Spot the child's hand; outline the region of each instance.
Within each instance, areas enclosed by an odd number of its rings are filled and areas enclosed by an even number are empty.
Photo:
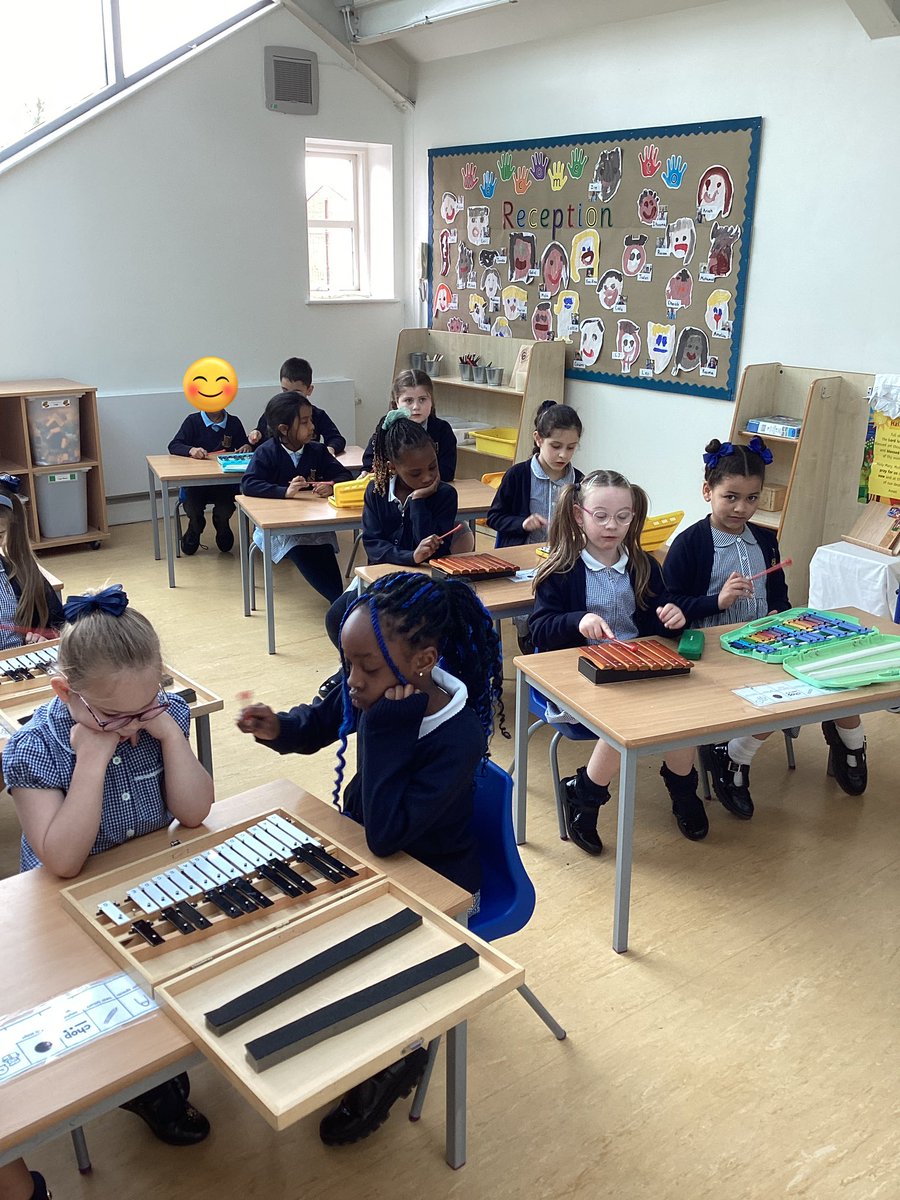
[[[249,433],[248,438],[249,446],[254,447],[262,441],[262,435],[258,429],[254,429]]]
[[[182,731],[177,723],[168,711],[164,711],[149,721],[141,723],[141,728],[158,741],[163,742],[177,737],[183,739]],[[140,731],[136,729],[132,745],[136,744],[137,736]]]
[[[675,605],[670,603],[656,609],[657,615],[663,626],[667,629],[680,629],[684,627],[686,623],[686,619],[681,609]]]
[[[192,447],[189,453],[189,456],[195,459],[204,460],[209,457],[207,451],[200,447]]]
[[[280,732],[280,720],[277,715],[269,706],[261,704],[252,704],[242,709],[237,718],[236,725],[241,732],[252,734],[258,740],[268,741],[276,739]]]
[[[253,443],[249,442],[239,447],[236,453],[246,453],[251,451]]]
[[[312,485],[312,489],[315,494],[320,497],[328,497],[333,494],[334,486],[332,482],[328,481],[321,481]]]
[[[440,478],[437,474],[432,483],[426,487],[413,490],[408,499],[413,500],[425,499],[434,495],[438,489],[440,482]]]
[[[119,743],[120,739],[118,732],[110,733],[99,729],[93,730],[79,723],[75,723],[70,730],[70,745],[76,757],[97,761],[105,766],[111,759]]]
[[[737,572],[733,572],[726,581],[718,596],[718,607],[721,611],[725,611],[740,599],[752,596],[753,592],[752,582]]]
[[[406,685],[395,685],[387,689],[384,695],[383,699],[397,701],[405,699],[415,694],[418,690],[411,684],[407,683]]]
[[[311,485],[304,477],[296,476],[290,482],[286,490],[286,498],[294,498],[302,492],[309,490]]]
[[[34,644],[50,640],[45,631],[32,630],[27,633],[24,638],[24,644]]]
[[[614,639],[613,631],[604,619],[593,613],[588,613],[580,620],[578,628],[580,634],[588,640]]]
[[[548,524],[547,520],[541,515],[537,513],[533,513],[523,520],[522,527],[525,532],[530,532],[545,528]]]
[[[441,543],[441,539],[436,535],[431,535],[422,540],[418,545],[413,552],[414,563],[418,564],[424,562],[436,553],[440,547]]]

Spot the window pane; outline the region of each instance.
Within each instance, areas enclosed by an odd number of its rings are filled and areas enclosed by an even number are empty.
[[[233,0],[135,0],[119,0],[120,5],[123,66],[125,74],[129,75],[147,66],[250,6],[251,0],[243,0],[242,4]]]
[[[344,293],[358,290],[356,279],[353,231],[347,228],[335,229],[311,229],[309,230],[310,284],[312,292]]]
[[[355,159],[351,156],[332,156],[306,155],[307,216],[311,220],[355,220]]]
[[[0,148],[13,144],[32,130],[61,115],[107,85],[103,18],[101,0],[40,0],[40,3],[0,3]]]

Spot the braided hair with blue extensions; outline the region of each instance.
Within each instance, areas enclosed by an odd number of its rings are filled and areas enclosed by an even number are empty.
[[[469,704],[479,718],[483,732],[483,759],[488,759],[495,714],[503,737],[508,738],[502,699],[502,657],[500,641],[489,614],[470,587],[460,580],[433,580],[417,572],[394,572],[378,579],[349,606],[341,625],[342,630],[351,613],[363,605],[368,608],[376,641],[387,664],[402,686],[409,683],[393,660],[387,644],[387,638],[405,639],[412,650],[433,645],[437,650],[441,667],[456,677],[466,686]],[[343,781],[347,740],[354,727],[354,712],[350,698],[346,662],[341,648],[343,672],[343,719],[341,724],[333,802],[338,805]]]

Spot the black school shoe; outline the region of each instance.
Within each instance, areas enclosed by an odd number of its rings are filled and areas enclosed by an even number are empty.
[[[230,526],[230,515],[219,514],[214,508],[213,515],[213,523],[216,530],[215,539],[218,550],[222,553],[227,553],[231,551],[234,545],[234,536]]]
[[[322,1118],[319,1131],[322,1142],[330,1146],[351,1144],[363,1139],[375,1131],[388,1119],[391,1107],[398,1099],[408,1096],[423,1076],[428,1058],[426,1049],[419,1049],[401,1059],[355,1087],[343,1097],[336,1107]]]
[[[170,1145],[194,1145],[205,1139],[211,1130],[207,1118],[187,1101],[184,1083],[180,1077],[176,1077],[127,1102],[120,1107],[141,1117],[158,1139]]]
[[[330,676],[322,682],[318,689],[318,695],[325,700],[337,687],[341,685],[343,678],[343,672],[340,670]]]
[[[697,793],[698,777],[696,769],[692,767],[689,775],[681,776],[674,774],[663,762],[659,773],[665,783],[672,802],[672,811],[679,829],[683,836],[689,840],[696,841],[703,840],[707,835],[709,826],[704,804]]]
[[[834,721],[827,721],[822,724],[823,735],[830,749],[829,760],[829,775],[833,775],[840,787],[848,794],[854,796],[860,795],[866,790],[868,779],[865,742],[861,750],[851,750],[843,742]]]
[[[183,536],[182,535],[181,547],[183,554],[190,556],[194,555],[197,551],[200,545],[200,537],[206,525],[206,518],[201,514],[199,518],[191,518]]]
[[[712,780],[716,796],[725,808],[739,819],[750,820],[754,813],[754,806],[749,790],[750,765],[734,763],[729,757],[726,743],[716,745],[704,745],[700,747],[701,760]]]
[[[30,1173],[33,1183],[33,1191],[31,1200],[52,1200],[52,1194],[47,1186],[45,1179],[39,1172],[31,1171]]]
[[[594,784],[587,775],[586,768],[580,767],[574,776],[561,780],[561,788],[566,830],[570,841],[588,854],[599,855],[602,851],[602,842],[597,831],[599,808],[610,800],[609,788]]]

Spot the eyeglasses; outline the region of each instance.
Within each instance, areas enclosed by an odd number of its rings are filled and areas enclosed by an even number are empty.
[[[600,510],[591,511],[579,506],[584,513],[595,521],[599,525],[613,524],[617,526],[626,526],[630,524],[633,519],[634,515],[633,511],[624,511],[614,514],[608,514]]]
[[[113,732],[123,728],[134,721],[146,723],[152,720],[163,712],[169,707],[170,702],[166,697],[140,712],[126,715],[119,715],[105,720],[98,717],[81,693],[71,693],[79,698],[99,728],[104,731]]]

